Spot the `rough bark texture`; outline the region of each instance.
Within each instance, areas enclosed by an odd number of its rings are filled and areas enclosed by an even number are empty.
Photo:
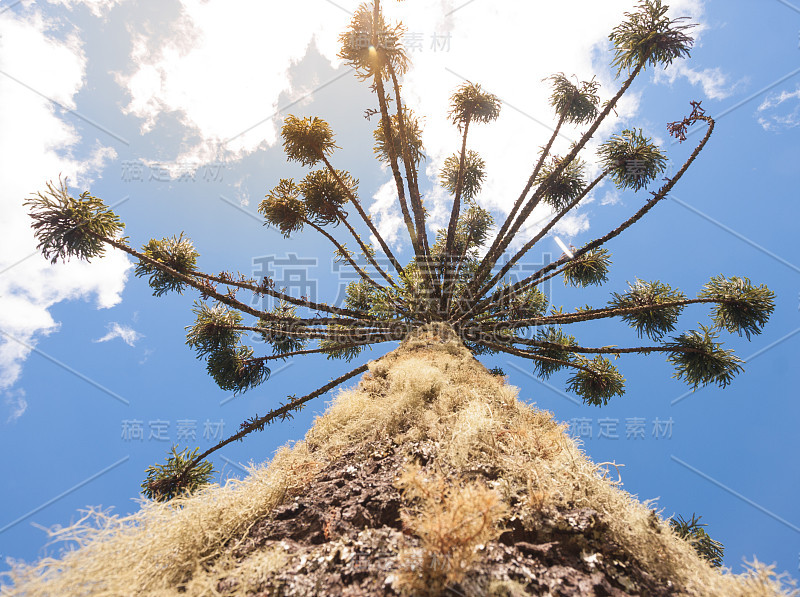
[[[236,557],[245,558],[253,551],[270,547],[283,550],[288,557],[285,566],[251,595],[266,596],[344,595],[349,596],[398,595],[395,572],[402,564],[398,557],[402,547],[418,547],[419,540],[403,532],[400,512],[405,500],[395,484],[409,458],[427,467],[436,467],[437,447],[428,442],[398,445],[388,440],[352,448],[320,471],[305,493],[276,508],[272,515],[252,526],[246,544],[237,550]],[[444,595],[494,595],[613,596],[640,595],[667,596],[675,593],[671,582],[657,582],[631,555],[608,538],[602,517],[594,510],[583,508],[568,511],[550,510],[542,513],[537,530],[525,530],[520,523],[508,525],[506,532],[482,549],[482,556],[463,583],[446,587]],[[483,478],[490,482],[497,471],[478,469],[463,473],[468,478]],[[226,579],[217,586],[222,594],[236,586],[236,579]]]

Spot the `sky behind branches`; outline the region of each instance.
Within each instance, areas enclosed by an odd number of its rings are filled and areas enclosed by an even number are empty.
[[[132,278],[132,263],[117,251],[91,264],[74,262],[52,266],[38,255],[21,200],[62,174],[80,191],[90,188],[121,215],[134,246],[183,231],[195,242],[204,271],[237,270],[249,275],[269,274],[295,292],[334,303],[352,277],[331,261],[329,246],[309,233],[290,241],[262,225],[257,202],[283,177],[303,177],[305,170],[284,160],[277,134],[285,115],[319,116],[331,123],[339,146],[332,163],[360,178],[360,194],[394,249],[409,259],[389,177],[372,158],[374,120],[364,119],[364,111],[376,105],[366,86],[336,59],[338,33],[344,30],[357,3],[308,0],[281,4],[223,0],[5,2],[0,2],[0,435],[4,475],[0,558],[32,559],[43,554],[44,527],[66,523],[88,504],[132,512],[146,466],[162,461],[172,443],[208,448],[254,414],[262,414],[291,394],[306,394],[349,368],[316,355],[272,367],[272,378],[261,387],[235,398],[218,389],[184,342],[184,326],[192,324],[192,294],[153,298],[144,280]],[[546,290],[555,306],[601,305],[630,281],[660,279],[692,295],[714,274],[747,276],[777,292],[777,309],[764,333],[748,343],[737,337],[722,338],[749,362],[729,389],[706,388],[690,394],[661,357],[627,357],[616,363],[627,379],[625,396],[598,410],[563,394],[564,377],[538,382],[529,362],[492,356],[483,362],[503,368],[524,399],[551,411],[577,435],[594,461],[619,463],[625,490],[656,502],[666,515],[701,513],[711,535],[726,545],[725,564],[737,571],[753,555],[797,576],[800,559],[800,517],[794,497],[800,488],[796,356],[800,333],[800,262],[796,248],[798,135],[800,120],[800,8],[784,0],[673,1],[674,15],[689,15],[700,24],[692,57],[663,72],[645,71],[584,154],[591,164],[593,148],[612,133],[635,126],[662,143],[673,163],[682,163],[698,136],[675,146],[664,125],[690,113],[689,100],[699,100],[718,125],[705,151],[669,198],[608,247],[614,256],[609,282],[600,289],[566,290],[559,278]],[[603,101],[616,90],[606,35],[636,3],[624,0],[563,2],[555,6],[513,2],[387,2],[384,10],[405,22],[413,69],[405,79],[405,100],[423,118],[427,181],[422,184],[433,227],[445,224],[447,196],[435,183],[443,160],[460,146],[457,130],[447,122],[448,97],[465,79],[480,84],[504,102],[499,121],[472,129],[469,143],[486,161],[488,177],[477,202],[499,214],[510,208],[555,123],[543,78],[558,72],[584,80],[597,76]],[[565,242],[579,247],[623,221],[644,199],[604,184],[554,231]],[[330,396],[314,402],[294,419],[230,446],[211,459],[225,477],[243,475],[248,461],[262,462],[287,441],[300,439]],[[583,345],[636,345],[639,339],[621,323],[597,322],[575,331]],[[562,253],[551,234],[523,259],[523,268],[535,268]],[[679,320],[685,330],[706,319],[705,307],[694,307]],[[554,150],[563,153],[581,129],[564,129]],[[550,213],[544,208],[533,211],[529,233]],[[360,357],[375,359],[393,346],[387,343]]]

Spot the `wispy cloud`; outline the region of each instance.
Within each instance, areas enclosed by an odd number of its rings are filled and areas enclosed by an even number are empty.
[[[690,84],[701,87],[705,96],[710,99],[724,99],[732,95],[743,82],[730,83],[728,76],[719,68],[706,68],[701,70],[690,67],[686,62],[680,61],[674,63],[665,70],[655,70],[655,81],[672,84],[680,78],[685,78]]]
[[[603,197],[600,202],[601,205],[615,205],[620,202],[622,198],[618,190],[616,189],[607,191]]]
[[[125,343],[132,347],[135,346],[136,341],[143,337],[142,335],[130,327],[122,325],[116,322],[111,322],[108,326],[108,331],[106,335],[94,341],[98,343],[111,341],[112,340],[118,338],[122,339]]]
[[[26,395],[25,390],[21,389],[6,392],[4,403],[9,407],[10,413],[7,419],[7,422],[15,422],[26,412],[28,404],[25,398]]]
[[[65,6],[71,10],[80,5],[86,6],[95,17],[104,17],[110,9],[121,2],[121,0],[47,0],[52,4],[59,4]]]
[[[155,349],[153,349],[145,348],[142,357],[139,361],[139,364],[142,365],[146,363],[149,359],[151,355],[155,353]]]
[[[757,109],[759,123],[765,130],[772,131],[793,128],[800,125],[800,85],[793,91],[784,90],[777,94],[768,95],[762,102]],[[783,112],[781,113],[775,113],[779,107]],[[788,101],[789,105],[783,106]]]

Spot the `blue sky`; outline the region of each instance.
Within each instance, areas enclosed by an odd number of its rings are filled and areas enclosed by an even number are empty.
[[[21,200],[62,173],[80,190],[89,188],[121,214],[133,245],[185,231],[198,247],[204,271],[237,270],[255,275],[268,266],[285,286],[298,267],[320,300],[334,301],[348,279],[332,266],[328,246],[309,234],[289,241],[263,225],[255,207],[281,177],[303,177],[304,169],[286,162],[275,135],[285,115],[317,115],[329,121],[337,135],[336,165],[360,179],[360,195],[399,254],[410,256],[386,182],[391,178],[371,157],[373,123],[362,116],[374,103],[367,88],[335,59],[335,41],[357,3],[306,0],[284,5],[223,0],[151,2],[117,0],[22,2],[2,1],[0,10],[0,438],[4,484],[0,525],[0,558],[31,560],[44,554],[45,528],[75,520],[81,508],[101,505],[120,514],[134,511],[144,468],[162,460],[173,443],[206,449],[255,413],[261,414],[291,394],[305,394],[350,368],[315,356],[274,367],[269,383],[235,398],[216,387],[184,342],[194,295],[154,297],[124,256],[114,253],[96,262],[49,265],[36,252]],[[615,263],[603,288],[570,292],[556,279],[548,291],[553,303],[567,307],[602,303],[635,279],[660,279],[692,295],[714,274],[747,276],[777,292],[777,308],[764,333],[750,342],[734,336],[722,339],[749,363],[727,390],[709,387],[690,393],[661,357],[628,357],[616,363],[626,377],[627,394],[599,410],[563,393],[564,377],[537,381],[528,362],[493,356],[484,362],[503,368],[522,396],[570,424],[595,462],[617,462],[626,491],[657,501],[665,516],[699,514],[726,548],[725,564],[737,571],[754,556],[796,576],[800,562],[800,514],[795,497],[800,487],[796,350],[800,341],[800,262],[796,246],[800,105],[800,7],[784,0],[678,1],[672,8],[701,24],[692,58],[664,72],[645,71],[597,140],[630,126],[642,127],[679,164],[692,147],[671,144],[664,125],[689,113],[689,100],[701,100],[718,127],[705,151],[671,196],[632,229],[608,245]],[[425,119],[425,144],[429,154],[425,191],[434,226],[442,224],[446,198],[434,181],[442,160],[458,148],[457,132],[446,123],[447,97],[465,78],[481,84],[504,100],[502,116],[494,125],[476,127],[469,143],[486,159],[489,176],[478,202],[499,214],[509,209],[553,123],[542,78],[556,72],[599,78],[603,100],[617,88],[608,66],[607,34],[634,1],[574,1],[543,9],[530,2],[387,3],[386,10],[405,20],[415,66],[406,81],[407,100]],[[212,460],[224,477],[243,475],[246,462],[264,462],[281,444],[301,438],[330,396],[312,403],[295,418],[219,451]],[[557,236],[579,247],[624,220],[643,200],[605,185],[556,231]],[[638,338],[622,324],[605,322],[575,330],[583,344],[634,345]],[[561,252],[551,235],[525,258],[530,268]],[[706,308],[686,309],[679,326],[688,330],[707,320]],[[557,151],[580,131],[565,131]],[[378,347],[364,357],[374,359],[391,347]],[[303,265],[285,265],[293,253]]]

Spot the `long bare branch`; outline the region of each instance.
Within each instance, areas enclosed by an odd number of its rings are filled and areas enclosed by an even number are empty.
[[[381,65],[373,64],[375,88],[378,97],[382,126],[387,145],[387,152],[389,156],[390,165],[397,190],[399,202],[405,223],[407,227],[415,254],[419,257],[422,253],[418,238],[409,211],[405,195],[405,190],[398,164],[391,123],[386,100],[385,90],[381,73]],[[374,48],[379,47],[378,30],[380,19],[380,9],[379,0],[374,0],[373,9],[371,43]]]
[[[370,217],[364,212],[363,208],[358,200],[333,167],[327,157],[323,155],[321,157],[329,171],[349,197],[354,207],[375,237],[397,272],[402,275],[404,270],[393,254],[373,223]]]
[[[244,289],[249,290],[257,294],[267,295],[287,302],[294,305],[304,307],[312,310],[341,315],[357,319],[370,319],[369,314],[362,312],[333,306],[308,300],[297,298],[275,290],[273,288],[263,285],[252,284],[241,280],[238,281],[221,276],[217,276],[195,271],[191,275],[217,283]]]
[[[503,352],[531,360],[541,361],[581,370],[593,373],[590,368],[571,362],[535,354],[506,345],[499,344],[489,340],[482,336],[476,342],[490,349]]]
[[[321,348],[301,350],[278,354],[252,358],[245,361],[247,363],[260,361],[261,362],[287,358],[295,356],[307,355],[312,354],[330,352],[331,348]],[[354,342],[342,343],[342,347],[338,346],[335,348],[346,348],[358,346],[364,346],[392,341],[391,339],[381,339],[359,342]]]
[[[372,277],[362,270],[344,247],[329,233],[322,227],[308,220],[304,221],[324,236],[336,247],[337,251],[356,271],[362,279],[381,292],[394,306],[400,312],[410,316],[410,313],[397,303],[386,288],[377,283]]]
[[[358,244],[362,252],[370,263],[389,284],[395,288],[400,289],[392,279],[380,266],[374,258],[370,249],[365,244],[357,232],[348,221],[345,214],[341,210],[339,218],[351,234]]]
[[[271,410],[264,416],[256,417],[246,424],[242,424],[239,431],[200,454],[187,463],[179,475],[154,482],[151,488],[157,494],[161,487],[181,487],[189,472],[199,463],[208,456],[232,442],[239,440],[256,430],[263,430],[265,426],[278,419],[282,420],[291,417],[293,412],[299,411],[305,403],[325,393],[368,369],[367,363],[335,379],[311,393],[299,398],[294,398],[287,403],[276,409]]]
[[[651,192],[653,196],[649,201],[632,216],[616,228],[605,235],[589,243],[575,252],[572,259],[578,258],[614,238],[638,221],[660,201],[664,199],[684,174],[705,146],[714,129],[714,120],[710,117],[703,115],[697,115],[696,120],[704,120],[708,125],[706,133],[677,173],[672,177],[656,192]],[[540,281],[544,275],[565,263],[563,258],[544,267],[533,274],[509,287],[498,292],[478,303],[459,319],[463,320],[471,314],[498,305],[498,299],[507,299],[524,291]]]
[[[556,324],[567,324],[599,319],[633,314],[645,311],[684,306],[693,304],[712,303],[735,303],[734,300],[727,301],[719,299],[707,298],[698,298],[694,299],[685,299],[628,307],[596,309],[563,314],[494,322],[484,324],[492,326],[492,330],[506,330],[518,328]],[[464,329],[470,329],[470,326],[464,326]]]
[[[566,111],[561,115],[553,132],[534,167],[533,171],[520,195],[515,202],[511,210],[494,239],[486,255],[493,257],[500,243],[503,239],[508,229],[525,199],[548,156],[554,142],[557,137],[566,115]]]
[[[404,108],[400,91],[400,87],[394,67],[390,62],[388,66],[394,89],[402,153],[402,157],[404,162],[411,206],[414,216],[417,237],[419,246],[422,252],[427,257],[431,256],[428,243],[425,212],[422,202],[418,184],[417,171],[410,150],[408,131],[405,121]]]
[[[576,345],[565,345],[554,343],[522,338],[514,338],[512,343],[540,348],[561,350],[572,353],[593,354],[626,354],[630,353],[647,354],[654,352],[685,353],[704,353],[699,349],[686,347],[654,346],[647,346],[618,348],[613,346],[595,347],[584,347]]]
[[[222,303],[259,318],[270,320],[281,319],[273,314],[255,309],[248,305],[237,300],[229,294],[218,293],[209,282],[202,283],[189,275],[180,272],[134,249],[122,242],[102,236],[91,231],[86,231],[99,239],[135,257],[140,260],[153,266],[194,288],[203,294],[214,298]]]
[[[503,267],[500,271],[475,294],[476,299],[486,293],[500,281],[523,256],[553,228],[568,212],[579,204],[609,173],[611,169],[606,169],[572,201],[569,205],[564,208],[538,233],[519,250]]]
[[[261,333],[265,332],[303,339],[313,339],[330,340],[359,338],[360,339],[381,339],[381,341],[402,340],[407,334],[409,330],[404,327],[400,327],[389,329],[375,329],[363,328],[330,330],[317,328],[313,329],[303,329],[302,324],[298,324],[297,328],[273,327],[267,325],[249,326],[242,325],[232,326],[231,329]]]
[[[473,289],[483,282],[490,273],[492,268],[499,258],[505,251],[521,227],[537,204],[547,186],[548,181],[556,179],[562,172],[578,155],[597,130],[603,121],[614,108],[621,97],[626,92],[645,65],[645,61],[640,61],[614,96],[607,103],[588,130],[541,184],[521,210],[516,220],[510,227],[506,235],[498,244],[494,254],[486,256],[482,262],[476,275]]]

